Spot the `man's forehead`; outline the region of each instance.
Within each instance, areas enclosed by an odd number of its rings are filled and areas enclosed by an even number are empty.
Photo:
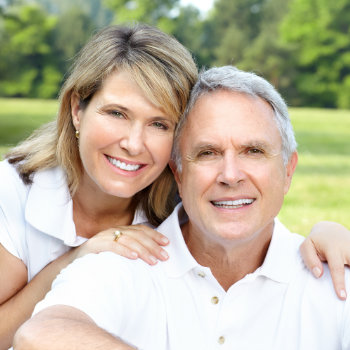
[[[207,93],[200,96],[187,116],[187,121],[184,126],[184,129],[188,129],[191,126],[204,127],[213,123],[219,123],[223,121],[230,122],[230,121],[234,122],[237,117],[241,114],[246,115],[246,120],[253,116],[259,119],[259,117],[268,116],[269,120],[276,124],[275,112],[273,107],[265,100],[261,97],[240,92],[225,90],[218,90],[213,92]]]
[[[200,118],[197,113],[198,108],[202,111],[203,107],[211,107],[218,108],[224,105],[230,105],[233,110],[238,106],[242,105],[257,105],[261,108],[269,110],[273,117],[275,112],[272,105],[262,97],[255,95],[237,91],[233,91],[226,89],[218,89],[218,90],[207,92],[201,95],[196,101],[188,115],[187,120],[194,120]],[[220,115],[218,113],[215,117],[219,120]]]
[[[263,145],[267,146],[271,141],[273,134],[279,138],[279,133],[273,109],[269,103],[259,97],[237,92],[222,90],[205,94],[199,98],[189,114],[187,122],[184,127],[185,140],[187,145],[191,144],[193,147],[200,148],[206,145],[219,145],[226,140],[235,139],[242,145]]]

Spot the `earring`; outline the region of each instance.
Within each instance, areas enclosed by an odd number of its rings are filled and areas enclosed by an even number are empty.
[[[76,130],[75,132],[75,136],[78,140],[80,136],[80,134],[79,130]]]

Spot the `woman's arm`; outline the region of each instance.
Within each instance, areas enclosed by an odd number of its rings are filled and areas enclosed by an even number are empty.
[[[1,246],[0,247],[0,302],[0,350],[8,349],[11,345],[14,334],[20,325],[30,317],[36,303],[40,301],[50,289],[53,280],[63,267],[67,266],[71,261],[72,252],[67,253],[48,265],[27,284],[27,270],[22,261],[14,257]]]
[[[304,262],[308,268],[317,278],[322,276],[323,272],[322,260],[328,263],[336,293],[340,299],[345,300],[347,296],[344,277],[344,265],[350,265],[350,231],[339,223],[323,221],[314,225],[309,235],[302,244],[300,249]]]
[[[27,270],[25,264],[19,259],[15,257],[0,245],[0,350],[7,349],[11,346],[14,334],[19,327],[24,322],[30,317],[37,302],[42,300],[51,287],[52,282],[61,270],[77,258],[81,257],[89,253],[98,253],[104,251],[111,251],[115,253],[132,259],[141,258],[151,265],[157,263],[157,259],[163,260],[167,260],[167,254],[160,246],[169,243],[165,237],[156,231],[146,226],[140,225],[134,226],[123,226],[103,231],[94,236],[82,245],[69,251],[45,267],[27,284]],[[115,237],[114,233],[116,229],[124,233],[117,242],[113,241]]]

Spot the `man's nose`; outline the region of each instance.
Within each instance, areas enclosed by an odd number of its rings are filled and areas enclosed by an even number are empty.
[[[121,148],[128,152],[130,155],[135,156],[141,153],[145,150],[145,142],[144,137],[145,139],[144,131],[141,125],[139,125],[135,123],[135,124],[130,125],[130,126],[126,132],[126,135],[123,136],[120,142],[120,144]]]
[[[233,152],[229,152],[223,156],[220,166],[219,171],[217,178],[218,183],[229,186],[234,186],[245,179],[246,175],[244,171],[244,165],[242,160],[238,155]]]

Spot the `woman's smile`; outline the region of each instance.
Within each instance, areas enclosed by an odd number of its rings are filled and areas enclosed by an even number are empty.
[[[106,156],[109,162],[113,165],[119,169],[129,172],[135,172],[141,168],[145,166],[145,164],[144,164],[122,160],[108,156]]]

